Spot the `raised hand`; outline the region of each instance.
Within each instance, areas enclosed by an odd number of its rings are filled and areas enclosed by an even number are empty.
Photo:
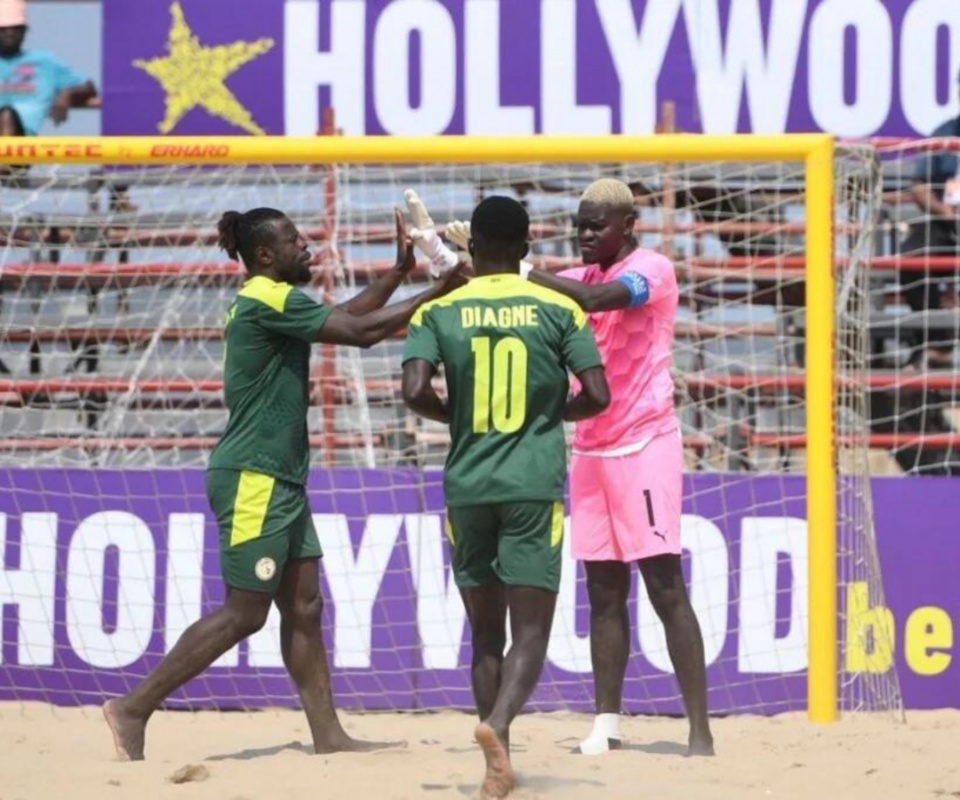
[[[404,192],[404,198],[409,212],[413,221],[414,231],[423,232],[435,228],[434,222],[415,190],[409,189]]]
[[[445,226],[444,237],[450,242],[460,251],[468,252],[471,233],[470,232],[470,223],[466,221],[456,220],[450,222]]]
[[[454,267],[458,262],[457,255],[444,244],[435,229],[434,223],[424,205],[415,191],[411,189],[404,192],[404,198],[414,224],[409,233],[414,244],[430,262],[430,272],[433,277],[438,277],[446,271]]]
[[[399,208],[394,208],[396,232],[396,267],[403,275],[408,273],[416,266],[416,260],[413,241],[407,234],[406,226],[403,214]]]

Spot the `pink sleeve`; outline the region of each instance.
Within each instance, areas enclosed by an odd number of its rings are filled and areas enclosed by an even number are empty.
[[[557,275],[561,277],[582,282],[587,271],[587,267],[582,266],[568,269],[558,272]]]

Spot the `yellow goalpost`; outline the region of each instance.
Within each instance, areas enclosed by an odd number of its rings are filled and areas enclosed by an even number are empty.
[[[805,185],[806,331],[805,409],[807,430],[806,489],[808,552],[808,713],[811,721],[830,723],[838,718],[838,515],[837,444],[835,429],[835,343],[834,212],[835,148],[832,136],[812,135],[755,136],[660,135],[650,136],[480,138],[449,136],[430,138],[378,137],[324,137],[310,138],[260,137],[135,137],[0,139],[0,163],[132,165],[306,165],[353,164],[400,165],[412,164],[537,163],[578,164],[613,162],[683,163],[688,162],[793,162],[802,164]]]

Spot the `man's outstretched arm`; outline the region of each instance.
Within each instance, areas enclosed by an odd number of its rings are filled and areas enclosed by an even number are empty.
[[[336,307],[354,315],[363,315],[383,307],[416,264],[413,248],[407,246],[407,237],[403,214],[396,208],[394,218],[397,236],[397,253],[395,266],[378,278],[354,297]]]
[[[402,387],[403,399],[408,408],[420,416],[442,423],[449,423],[449,410],[446,402],[438,396],[432,382],[437,370],[433,364],[425,360],[416,358],[406,361],[403,366]]]
[[[459,268],[448,272],[431,288],[407,300],[360,315],[351,314],[338,307],[333,309],[316,336],[318,342],[356,346],[366,348],[381,341],[405,326],[421,306],[444,295],[462,283]]]
[[[95,85],[90,80],[84,83],[63,89],[57,93],[50,108],[49,116],[58,125],[64,122],[67,118],[71,108],[83,108],[94,98],[98,95]]]
[[[956,215],[956,207],[952,207],[937,197],[933,187],[930,183],[918,182],[911,187],[911,196],[920,208],[932,215],[945,218],[950,218]]]
[[[605,284],[585,284],[580,281],[558,276],[542,270],[533,270],[528,275],[528,280],[551,289],[571,298],[586,312],[599,312],[623,309],[642,304],[642,302],[636,302],[636,298],[628,285],[620,279]]]
[[[565,421],[574,422],[598,415],[604,411],[610,404],[610,394],[603,367],[598,366],[585,370],[576,376],[581,385],[581,391],[576,395],[569,398],[565,407],[563,417]]]

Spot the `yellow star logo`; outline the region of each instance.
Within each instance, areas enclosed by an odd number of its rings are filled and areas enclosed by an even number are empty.
[[[172,25],[168,35],[167,57],[133,61],[133,66],[145,71],[160,83],[165,93],[166,115],[157,128],[163,134],[170,133],[187,112],[198,106],[212,114],[252,134],[262,135],[266,132],[255,122],[251,114],[225,85],[226,78],[250,61],[269,51],[276,44],[272,38],[261,38],[254,42],[237,41],[227,45],[203,46],[187,24],[180,3],[174,1],[171,6]]]

